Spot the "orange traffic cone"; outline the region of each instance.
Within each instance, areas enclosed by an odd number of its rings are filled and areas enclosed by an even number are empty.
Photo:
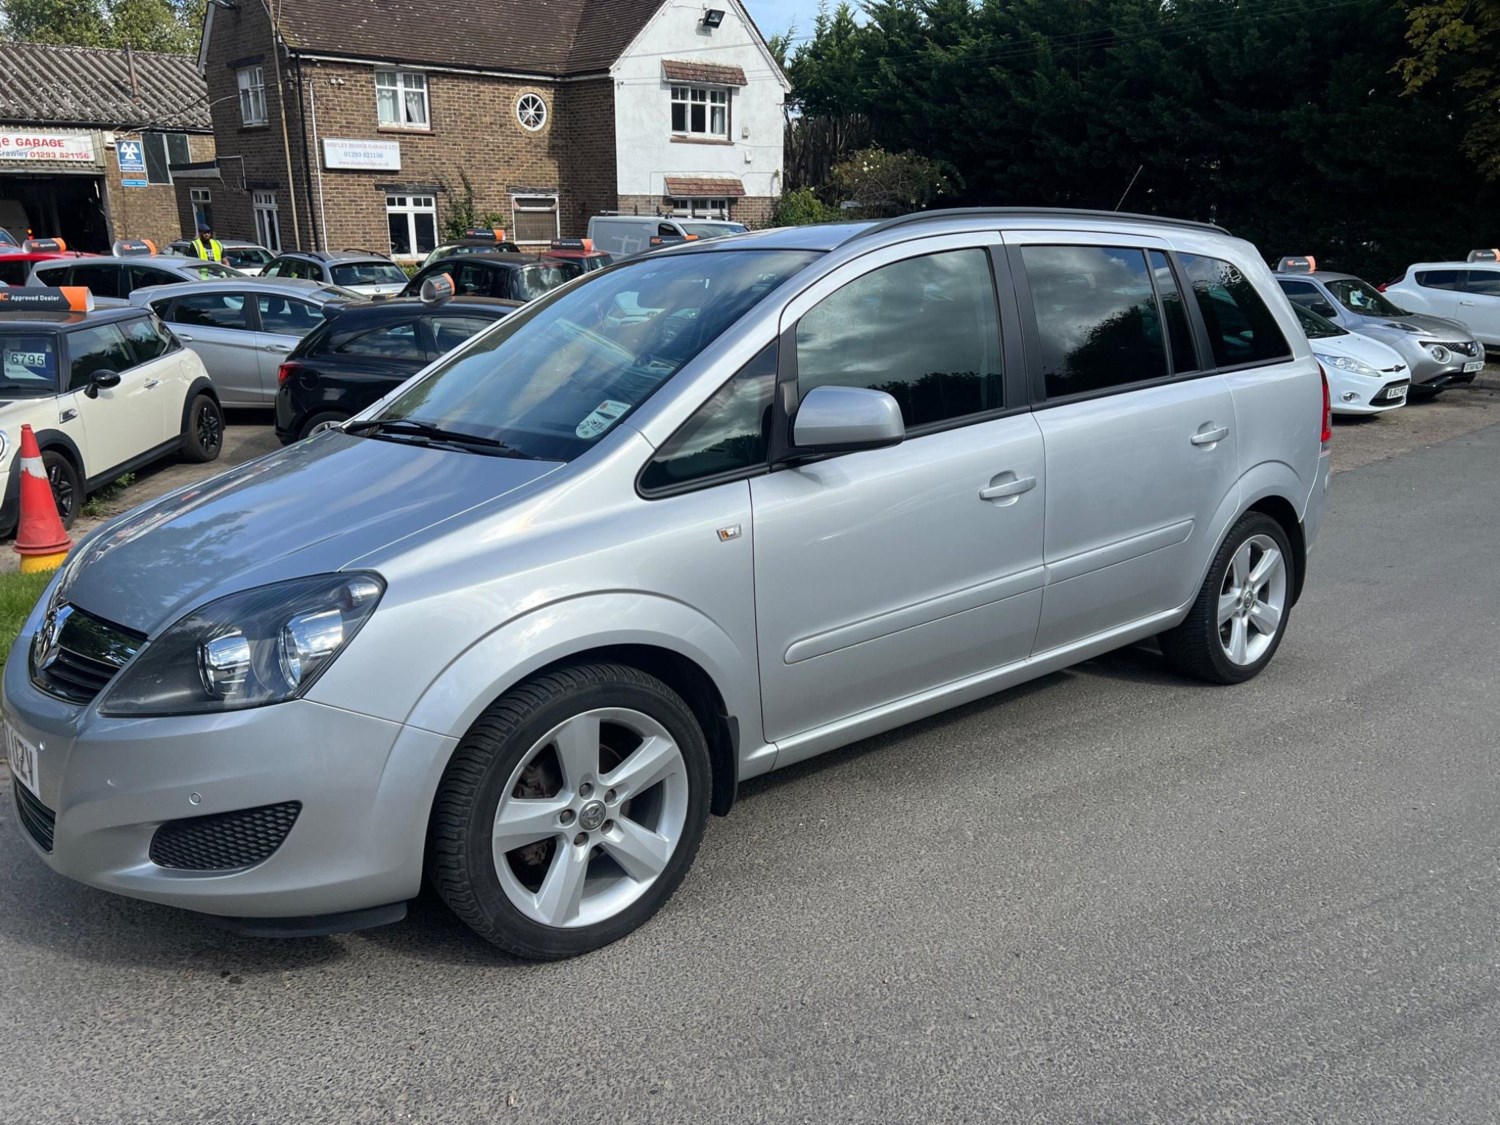
[[[41,453],[30,425],[23,425],[21,429],[20,470],[22,474],[20,488],[20,511],[14,549],[21,557],[19,570],[24,573],[38,573],[52,571],[61,566],[73,544],[60,519]]]

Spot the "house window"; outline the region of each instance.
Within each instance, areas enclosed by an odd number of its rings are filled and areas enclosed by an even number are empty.
[[[268,119],[265,92],[264,68],[259,65],[238,70],[237,78],[242,124],[248,126],[266,124]]]
[[[559,237],[558,214],[558,196],[514,196],[514,238],[519,243],[547,242]]]
[[[728,91],[724,89],[692,86],[672,86],[671,93],[672,131],[676,134],[697,135],[728,139]]]
[[[391,70],[380,70],[375,72],[378,118],[380,126],[427,128],[430,124],[426,74]]]
[[[211,190],[206,188],[191,188],[190,194],[195,230],[203,226],[213,227]]]
[[[720,219],[728,219],[730,202],[727,198],[697,198],[689,199],[675,198],[670,200],[672,216]]]
[[[253,205],[256,231],[260,244],[274,253],[278,253],[282,250],[277,203],[275,193],[271,191],[254,191],[253,196]]]
[[[548,112],[546,102],[539,95],[527,93],[521,96],[516,105],[517,118],[522,126],[529,131],[539,131],[546,124]]]
[[[190,160],[187,135],[182,133],[161,133],[149,132],[142,135],[148,182],[154,184],[172,184],[169,168],[171,164],[186,164]]]
[[[437,246],[435,197],[430,195],[388,195],[386,199],[391,250],[394,257],[420,257],[429,253]]]

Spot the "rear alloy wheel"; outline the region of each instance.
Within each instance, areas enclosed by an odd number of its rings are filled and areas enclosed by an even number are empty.
[[[196,463],[206,463],[216,460],[222,451],[224,431],[224,418],[219,404],[209,395],[200,393],[193,400],[189,408],[181,446],[183,460]]]
[[[429,876],[448,906],[480,935],[509,952],[532,959],[557,959],[590,951],[623,937],[647,921],[670,897],[694,858],[706,821],[711,772],[706,742],[691,709],[661,681],[636,669],[617,665],[591,665],[560,670],[524,684],[492,706],[474,725],[451,761],[436,798],[429,851]]]
[[[1261,513],[1251,512],[1236,524],[1216,557],[1198,597],[1183,624],[1160,637],[1164,654],[1179,671],[1212,682],[1231,684],[1250,680],[1267,665],[1282,640],[1289,616],[1294,560],[1285,534],[1278,522]]]
[[[84,490],[78,471],[70,459],[58,451],[49,449],[42,452],[43,463],[58,513],[65,528],[70,527],[84,498]]]
[[[313,416],[305,422],[300,432],[299,439],[304,439],[326,431],[340,427],[348,419],[349,415],[333,412],[323,412]]]

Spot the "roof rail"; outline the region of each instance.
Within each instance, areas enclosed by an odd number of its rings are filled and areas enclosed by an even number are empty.
[[[846,242],[852,242],[897,228],[920,223],[969,218],[1013,219],[1018,218],[1081,218],[1140,221],[1154,224],[1177,226],[1228,234],[1226,229],[1217,225],[1198,221],[1125,212],[1079,209],[1035,207],[976,207],[943,209],[912,213],[882,221],[851,236]]]

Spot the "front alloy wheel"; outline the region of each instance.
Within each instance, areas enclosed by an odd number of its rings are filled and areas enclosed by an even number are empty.
[[[489,708],[461,742],[438,790],[428,848],[429,877],[451,910],[486,939],[520,957],[553,959],[576,955],[615,941],[646,922],[669,898],[693,861],[706,822],[711,773],[706,740],[691,709],[664,683],[635,668],[617,665],[589,665],[558,670],[521,685]]]

